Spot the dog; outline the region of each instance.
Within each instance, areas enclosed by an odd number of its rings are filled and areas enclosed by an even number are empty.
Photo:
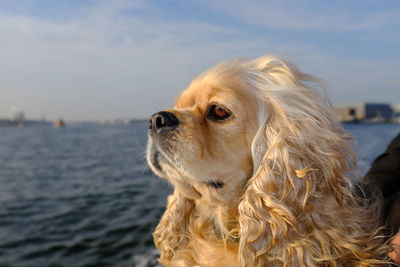
[[[274,56],[263,56],[255,59],[234,59],[223,62],[200,74],[178,98],[173,108],[151,115],[147,160],[155,174],[168,180],[174,186],[174,191],[168,198],[167,208],[153,234],[156,247],[160,252],[160,263],[166,266],[380,266],[386,251],[376,218],[378,217],[376,205],[364,201],[353,193],[357,174],[355,170],[355,156],[352,146],[352,138],[344,132],[327,99],[318,94],[319,80],[302,72],[284,60]]]

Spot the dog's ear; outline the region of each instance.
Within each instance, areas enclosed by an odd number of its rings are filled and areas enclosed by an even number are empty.
[[[379,243],[365,233],[370,229],[365,229],[365,214],[356,203],[352,195],[350,178],[347,176],[354,167],[354,156],[349,136],[344,133],[331,108],[316,91],[304,84],[311,76],[300,73],[293,67],[281,60],[269,57],[262,57],[253,62],[257,80],[255,86],[263,105],[268,114],[253,141],[252,150],[254,169],[239,207],[240,240],[239,251],[239,260],[243,266],[264,266],[266,261],[272,266],[284,264],[290,266],[314,266],[315,262],[329,263],[336,267],[336,260],[345,253],[354,257],[355,253],[365,253],[365,244],[371,244],[370,257],[376,256],[372,250],[377,249]]]
[[[185,197],[182,193],[175,189],[174,193],[168,197],[168,202],[166,210],[163,215],[153,234],[154,241],[156,246],[160,252],[160,262],[164,264],[170,263],[174,256],[177,249],[183,247],[188,244],[189,240],[188,233],[188,223],[194,207],[194,201]]]

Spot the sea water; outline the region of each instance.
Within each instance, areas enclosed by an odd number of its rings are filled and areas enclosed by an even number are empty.
[[[107,126],[91,124],[77,124],[57,129],[50,126],[0,127],[0,267],[93,266],[156,266],[157,253],[153,245],[151,234],[165,208],[166,197],[173,190],[167,182],[154,176],[146,165],[145,156],[148,124],[143,121],[131,125]],[[346,124],[344,128],[355,136],[360,172],[365,173],[373,159],[384,151],[389,142],[400,130],[400,125],[392,124]]]

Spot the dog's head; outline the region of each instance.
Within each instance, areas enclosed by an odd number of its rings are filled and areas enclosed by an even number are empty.
[[[338,207],[347,207],[341,211],[343,216],[354,217],[352,208],[351,183],[349,175],[354,167],[354,155],[348,135],[344,133],[334,114],[330,104],[310,86],[316,79],[298,71],[295,67],[276,57],[265,56],[252,60],[236,59],[221,63],[197,77],[176,101],[175,107],[155,114],[150,119],[150,135],[148,149],[148,162],[155,173],[170,180],[175,185],[175,196],[170,202],[165,223],[156,232],[157,246],[163,251],[162,258],[169,259],[174,255],[173,248],[189,242],[183,237],[169,232],[186,231],[186,223],[192,207],[186,200],[213,198],[228,205],[233,204],[238,212],[232,216],[238,222],[239,260],[245,266],[260,265],[268,254],[278,261],[296,264],[301,261],[311,262],[317,259],[300,257],[318,257],[336,245],[333,240],[343,228],[360,234],[359,224],[348,225],[344,222],[332,222],[329,216],[312,218],[311,214],[325,214],[325,210],[338,213]],[[326,231],[327,240],[314,240],[303,249],[301,233],[310,234],[311,229],[328,226],[331,232]],[[287,247],[289,239],[299,240]],[[328,255],[334,262],[335,255]]]
[[[148,150],[148,163],[157,175],[168,179],[176,185],[180,184],[203,183],[215,188],[244,186],[268,158],[264,158],[266,150],[271,145],[289,141],[292,137],[288,134],[296,131],[301,135],[303,128],[311,127],[319,132],[326,122],[331,130],[334,119],[326,107],[324,102],[315,91],[306,86],[303,82],[312,78],[298,71],[294,67],[278,58],[267,56],[252,60],[243,60],[237,59],[224,62],[210,69],[196,78],[178,98],[174,108],[154,114],[150,119],[150,136]],[[292,171],[301,170],[310,166],[298,159],[292,159]],[[307,136],[298,136],[303,139]]]
[[[253,162],[251,152],[251,147],[254,137],[260,126],[260,122],[264,117],[264,108],[256,92],[256,88],[248,81],[246,76],[251,75],[243,62],[234,61],[221,64],[201,75],[183,92],[177,100],[174,108],[154,114],[150,120],[150,140],[148,150],[148,160],[154,172],[161,177],[165,177],[177,183],[203,183],[215,188],[219,188],[227,185],[231,186],[241,184],[251,176],[253,169]]]

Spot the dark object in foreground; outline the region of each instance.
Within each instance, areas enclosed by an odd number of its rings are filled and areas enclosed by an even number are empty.
[[[388,231],[388,235],[391,236],[400,230],[400,132],[392,141],[385,152],[376,158],[362,182],[368,186],[376,186],[381,193],[383,198],[382,217],[382,221],[386,226]]]

